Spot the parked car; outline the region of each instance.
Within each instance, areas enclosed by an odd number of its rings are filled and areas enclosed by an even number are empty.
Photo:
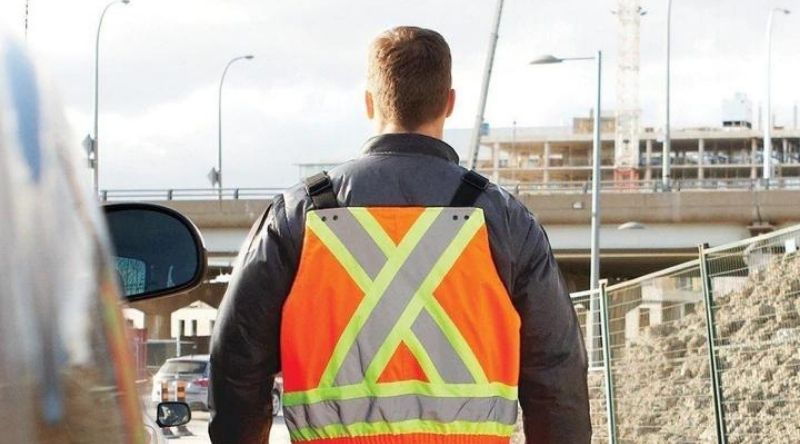
[[[0,36],[0,221],[0,283],[0,428],[3,442],[40,444],[47,443],[151,443],[162,439],[155,422],[142,412],[143,405],[135,386],[130,344],[120,306],[124,302],[118,281],[126,274],[112,254],[112,246],[132,265],[130,276],[149,278],[128,294],[131,299],[171,294],[198,286],[205,268],[205,252],[196,229],[183,217],[156,206],[142,206],[127,215],[127,223],[116,225],[109,234],[107,223],[89,187],[79,144],[67,130],[62,111],[45,79],[20,42]],[[186,403],[160,404],[153,415],[158,426],[184,425],[192,416]],[[148,233],[182,227],[175,238],[190,238],[193,255],[183,256],[182,246],[146,237]],[[122,213],[110,208],[106,214],[113,219]],[[166,280],[160,272],[168,268],[175,271]],[[124,227],[145,227],[149,230],[128,230]]]
[[[209,355],[194,355],[182,357],[167,359],[153,377],[151,398],[152,402],[160,402],[162,398],[162,392],[163,384],[166,383],[169,399],[175,398],[179,381],[185,384],[185,400],[193,409],[208,410],[208,384],[210,372]]]
[[[208,385],[211,369],[209,355],[191,355],[167,359],[154,376],[152,382],[151,401],[156,402],[162,401],[162,392],[165,382],[168,393],[167,399],[175,399],[179,382],[185,383],[185,400],[192,408],[205,411],[209,410],[208,399]],[[281,412],[283,393],[283,378],[279,376],[275,380],[272,392],[273,409],[273,415],[278,416]]]

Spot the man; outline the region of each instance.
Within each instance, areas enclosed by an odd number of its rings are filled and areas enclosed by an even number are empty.
[[[324,444],[367,443],[507,443],[517,417],[517,396],[523,409],[525,434],[530,443],[589,443],[590,437],[585,353],[577,320],[544,231],[527,209],[505,191],[459,166],[457,153],[442,140],[444,120],[452,113],[456,96],[451,87],[451,55],[446,41],[435,31],[401,26],[379,35],[370,50],[366,111],[378,135],[367,141],[362,157],[308,180],[277,197],[245,247],[221,307],[212,343],[212,394],[215,412],[209,428],[214,443],[267,443],[271,421],[271,388],[275,374],[284,372],[284,413],[293,441]]]

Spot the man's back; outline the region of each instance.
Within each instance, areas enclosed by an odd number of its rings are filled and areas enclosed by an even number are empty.
[[[366,110],[379,135],[367,141],[362,157],[278,195],[244,249],[220,308],[211,349],[213,414],[209,429],[214,443],[266,443],[271,419],[269,396],[273,376],[283,370],[287,424],[295,442],[334,443],[507,443],[517,415],[517,398],[522,407],[528,442],[588,443],[590,436],[585,352],[576,316],[544,232],[527,209],[505,191],[459,166],[456,152],[441,140],[445,120],[452,112],[456,96],[451,87],[449,48],[440,34],[420,28],[399,27],[379,35],[371,48]]]
[[[420,135],[393,134],[376,137],[367,145],[367,156],[336,171],[340,186],[312,184],[308,191],[315,208],[306,213],[303,247],[295,283],[284,305],[281,333],[281,358],[285,384],[284,411],[293,438],[311,443],[337,438],[369,437],[370,442],[393,443],[424,442],[455,443],[467,440],[474,443],[497,443],[511,435],[517,414],[517,385],[519,366],[519,318],[492,262],[483,208],[473,208],[485,184],[475,175],[475,183],[460,181],[462,173],[450,159],[452,150],[440,141]],[[339,198],[345,180],[356,190],[396,189],[395,197],[379,193]],[[439,178],[435,182],[414,181],[414,172]],[[446,189],[451,189],[449,199],[440,199]]]
[[[254,247],[245,262],[276,270],[265,281],[263,291],[249,303],[238,303],[238,315],[223,307],[218,325],[247,323],[246,318],[269,307],[283,315],[261,320],[260,331],[271,331],[282,343],[268,342],[274,347],[262,373],[284,372],[287,423],[298,441],[399,429],[395,424],[428,418],[407,433],[433,430],[470,436],[473,443],[479,440],[469,430],[490,430],[493,437],[504,437],[515,418],[517,376],[530,437],[578,437],[588,435],[588,419],[581,406],[586,402],[585,360],[575,318],[544,233],[526,209],[506,192],[493,185],[475,194],[474,211],[449,209],[467,171],[458,166],[456,153],[444,142],[421,135],[397,134],[374,137],[367,143],[364,156],[329,172],[338,210],[317,209],[304,186],[296,186],[275,202],[272,212],[279,217],[270,221],[261,242],[273,235],[280,241],[274,261],[267,245]],[[391,252],[383,254],[373,238],[383,235],[393,239],[391,248],[400,244],[426,208],[444,208],[438,217],[449,219],[437,235],[442,238],[428,262],[421,265],[421,279],[386,295],[369,286],[392,258]],[[471,215],[476,228],[466,240],[477,244],[478,252],[458,250],[430,292],[446,311],[430,316],[428,310],[405,311],[426,278],[435,273],[434,265],[463,230]],[[228,338],[215,338],[215,372],[233,376],[243,369],[229,367],[230,349],[242,347],[231,343],[247,341],[237,330]],[[348,208],[372,208],[377,232],[370,235]],[[451,399],[408,397],[430,389],[432,376],[439,380]],[[459,284],[439,287],[453,268],[460,270]],[[230,291],[245,300],[253,289],[238,291],[240,283],[235,280]],[[386,278],[388,288],[405,261],[402,257]],[[435,428],[429,418],[436,418],[439,424],[466,424],[465,428]],[[472,240],[480,227],[485,227],[487,244]],[[292,277],[279,277],[278,269],[292,270]],[[571,415],[560,428],[560,411]],[[364,303],[366,293],[375,297],[375,304]],[[390,334],[400,341],[383,346]],[[403,389],[398,382],[422,382]],[[484,257],[479,252],[482,245],[489,246]],[[426,262],[425,254],[410,262]],[[385,296],[393,304],[377,304]],[[359,229],[346,229],[355,221]],[[234,302],[226,295],[225,306]],[[430,442],[429,438],[410,442]],[[282,359],[278,368],[278,349]]]

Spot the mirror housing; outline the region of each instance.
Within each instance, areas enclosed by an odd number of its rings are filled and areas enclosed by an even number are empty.
[[[197,287],[205,277],[207,263],[207,255],[200,232],[190,220],[173,209],[159,205],[139,203],[104,204],[103,209],[110,236],[116,268],[123,294],[129,302],[185,292]]]
[[[184,402],[176,402],[160,402],[157,406],[156,422],[158,426],[163,428],[168,427],[175,427],[188,424],[191,420],[191,410],[188,404]]]

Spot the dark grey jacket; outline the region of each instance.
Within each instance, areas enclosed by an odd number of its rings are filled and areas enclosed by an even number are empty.
[[[591,434],[587,387],[587,362],[579,325],[545,232],[526,208],[502,188],[490,184],[474,205],[484,210],[493,258],[499,274],[522,320],[519,396],[524,415],[525,434],[529,443],[589,443]],[[215,412],[208,428],[213,443],[267,443],[271,419],[271,389],[274,376],[281,371],[279,343],[282,306],[291,289],[301,253],[305,215],[312,205],[304,187],[299,184],[275,199],[259,232],[242,254],[220,308],[211,346],[211,396]],[[373,137],[367,143],[362,157],[334,169],[329,173],[340,204],[346,206],[448,206],[466,171],[458,165],[458,156],[450,146],[440,140],[416,134],[391,134]]]

